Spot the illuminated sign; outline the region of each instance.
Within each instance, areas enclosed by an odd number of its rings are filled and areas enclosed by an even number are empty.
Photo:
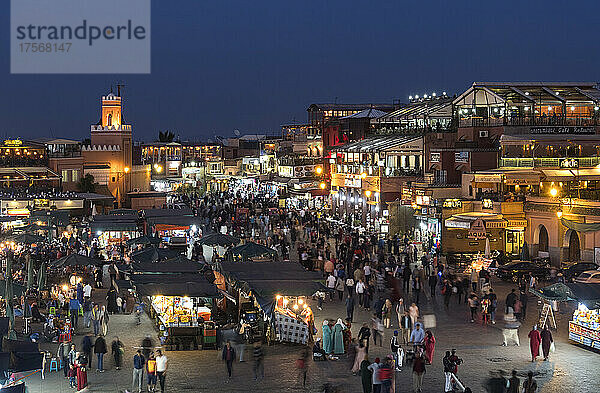
[[[362,179],[359,177],[350,177],[348,176],[344,178],[344,186],[348,187],[357,188],[361,188],[362,186]]]
[[[16,140],[4,140],[4,145],[7,146],[20,146],[22,145],[22,141],[18,139],[14,139]]]
[[[468,234],[468,238],[473,239],[485,239],[487,234],[485,224],[483,220],[484,219],[479,218],[477,219],[471,223]]]
[[[432,152],[430,158],[430,162],[435,163],[439,163],[441,160],[441,153],[437,152]]]
[[[461,152],[455,152],[455,163],[468,163],[469,161],[469,152],[467,151],[463,151]]]
[[[448,208],[455,209],[462,208],[462,201],[457,199],[445,199],[443,203],[443,208]]]
[[[560,161],[560,167],[563,168],[578,168],[579,161],[573,158],[567,158]]]
[[[485,209],[493,209],[493,201],[490,199],[483,199],[482,202],[482,208]]]

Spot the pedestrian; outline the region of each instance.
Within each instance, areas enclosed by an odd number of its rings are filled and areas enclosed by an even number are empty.
[[[396,371],[401,371],[401,367],[403,363],[403,354],[402,349],[399,342],[399,333],[398,331],[394,331],[393,335],[390,341],[390,345],[392,353],[393,356],[395,361],[396,367]]]
[[[346,278],[345,284],[347,292],[350,296],[353,296],[354,292],[354,288],[355,282],[351,275]]]
[[[395,309],[397,317],[398,323],[398,327],[402,329],[402,317],[404,316],[405,312],[404,301],[402,297],[400,297],[396,305]]]
[[[336,355],[340,355],[344,354],[344,348],[343,333],[346,328],[341,318],[338,319],[332,330],[333,348],[333,353]]]
[[[82,349],[87,359],[87,367],[91,367],[92,365],[92,352],[93,344],[91,338],[89,334],[87,334],[83,337],[82,342]]]
[[[262,347],[262,342],[258,341],[254,343],[253,353],[254,363],[253,367],[254,377],[255,381],[264,379],[264,351]]]
[[[487,296],[490,302],[489,306],[489,310],[491,318],[491,322],[492,324],[496,324],[495,317],[496,319],[497,301],[497,295],[494,293],[493,288],[490,288],[488,293]]]
[[[329,355],[333,352],[333,344],[332,333],[328,320],[324,320],[322,326],[322,333],[323,349],[325,353]]]
[[[475,322],[477,312],[478,304],[478,299],[476,294],[472,292],[468,299],[469,306],[470,310],[470,315],[471,317],[470,322],[473,323]]]
[[[386,328],[390,328],[393,309],[393,305],[390,299],[386,299],[384,304],[383,307],[382,313],[383,317],[383,323],[385,327]]]
[[[143,374],[146,361],[140,349],[139,348],[133,358],[133,363],[132,386],[132,392],[137,388],[138,393],[142,393],[143,379]]]
[[[513,288],[509,294],[507,295],[505,303],[506,303],[506,308],[505,313],[508,314],[510,313],[508,308],[512,308],[514,313],[514,308],[515,302],[517,299],[516,290]]]
[[[372,371],[369,369],[370,363],[366,355],[360,364],[360,374],[363,391],[363,393],[372,393]]]
[[[364,308],[368,308],[369,306],[365,301],[365,295],[366,287],[362,279],[356,283],[355,288],[356,293],[358,296],[359,305]]]
[[[120,370],[122,366],[122,361],[124,353],[124,346],[117,336],[115,336],[115,338],[111,344],[111,350],[113,357],[116,370]]]
[[[89,328],[91,323],[92,305],[93,307],[91,300],[87,297],[85,297],[83,303],[83,307],[84,327]]]
[[[371,335],[371,332],[367,323],[365,321],[360,329],[358,335],[358,339],[359,343],[363,343],[363,344],[366,348],[367,354],[369,350],[369,339]]]
[[[60,342],[58,347],[57,354],[57,358],[59,359],[63,366],[64,377],[68,377],[68,372],[70,368],[69,361],[69,355],[70,347],[69,343],[64,342]]]
[[[502,327],[503,341],[502,346],[508,346],[511,341],[514,345],[519,346],[520,344],[518,333],[518,328],[522,325],[516,318],[513,313],[505,314],[504,319],[504,326]]]
[[[428,364],[432,364],[435,347],[436,340],[431,331],[432,330],[427,330],[425,334],[424,344],[425,348],[425,359],[427,363]]]
[[[341,301],[343,300],[344,290],[344,280],[340,277],[338,276],[335,283],[335,289],[338,295],[339,301]]]
[[[423,378],[426,371],[425,362],[419,350],[415,354],[415,358],[413,361],[413,391],[416,393],[422,392]]]
[[[366,352],[367,354],[366,347],[361,343],[363,342],[360,342],[355,346],[356,350],[355,359],[351,371],[353,375],[356,375],[360,370],[361,365],[363,361],[366,357]]]
[[[520,299],[518,298],[517,298],[514,303],[514,314],[516,318],[520,321],[523,321],[522,310],[522,303]]]
[[[100,309],[98,305],[99,304],[94,304],[91,311],[91,319],[93,327],[94,335],[94,336],[98,336],[98,335],[100,331]]]
[[[147,383],[149,393],[150,392],[154,392],[156,387],[157,378],[156,373],[156,360],[154,355],[155,354],[151,352],[146,363]]]
[[[232,346],[230,341],[227,341],[226,345],[223,349],[222,354],[222,360],[225,361],[228,375],[229,380],[230,379],[232,375],[232,365],[235,358],[236,357],[235,350]]]
[[[513,369],[511,375],[511,377],[508,382],[508,387],[506,391],[506,393],[521,393],[520,390],[520,380],[517,375],[517,371]]]
[[[425,335],[423,330],[421,327],[421,323],[416,323],[411,333],[409,342],[410,341],[413,345],[416,352],[418,348],[418,347],[422,345],[425,338]]]
[[[308,347],[304,347],[301,352],[300,357],[296,360],[295,364],[298,371],[298,377],[302,382],[302,386],[305,387],[306,385],[307,374],[308,368]]]
[[[107,347],[106,342],[103,336],[101,335],[96,338],[94,345],[94,353],[96,354],[97,358],[97,371],[100,372],[104,372],[103,365],[103,357],[107,352]]]
[[[414,301],[418,306],[420,299],[420,295],[422,288],[422,284],[420,276],[416,275],[415,274],[413,281],[413,297]]]
[[[437,275],[435,274],[431,274],[428,279],[428,283],[430,288],[430,294],[432,298],[435,298],[435,295],[437,283]]]
[[[521,318],[524,320],[526,317],[526,313],[528,301],[528,296],[526,292],[525,291],[521,291],[519,298],[519,299],[521,303]]]
[[[332,300],[333,302],[336,283],[336,279],[333,275],[333,273],[329,273],[329,274],[326,280],[326,285],[328,289],[330,300],[331,302]]]
[[[168,366],[168,358],[162,354],[161,350],[157,350],[156,363],[156,375],[161,387],[161,393],[164,393],[166,384],[166,374]],[[236,358],[234,355],[232,359]]]
[[[368,370],[370,370],[372,374],[372,380],[373,390],[372,388],[373,393],[380,393],[381,391],[381,381],[379,378],[379,369],[381,366],[380,361],[380,357],[379,359],[378,357],[374,359],[374,363],[373,363],[368,366]]]
[[[547,323],[542,330],[540,334],[541,338],[542,348],[544,359],[544,361],[547,361],[553,345],[553,339],[552,334],[548,328],[548,327]]]
[[[527,378],[523,383],[523,393],[535,393],[537,390],[537,383],[536,381],[533,377],[533,372],[529,370]]]
[[[74,296],[73,298],[69,300],[69,314],[71,321],[72,326],[74,330],[77,330],[79,313],[82,306],[81,305],[78,299]]]
[[[348,294],[348,295],[345,302],[347,315],[347,320],[348,318],[350,322],[353,322],[354,306],[355,306],[354,301],[354,297],[353,299],[352,295]]]
[[[408,310],[410,318],[411,318],[411,324],[414,326],[417,321],[419,317],[419,307],[414,303],[412,303]]]
[[[392,382],[392,378],[394,374],[393,367],[393,359],[387,358],[383,363],[378,370],[378,376],[381,382],[381,393],[390,393],[391,386]]]
[[[65,365],[65,369],[67,374],[67,378],[69,379],[69,387],[75,389],[77,389],[77,371],[75,365],[71,365],[69,366]]]
[[[405,312],[401,320],[401,324],[402,334],[403,343],[406,344],[410,341],[410,335],[412,331],[413,324],[412,323],[412,319],[409,314],[409,311],[405,311]]]
[[[451,360],[451,356],[450,351],[446,351],[445,355],[443,358],[443,366],[445,378],[445,385],[444,392],[448,393],[449,392],[453,392],[452,382],[453,370],[454,368],[453,363]]]
[[[383,327],[381,321],[378,317],[377,314],[374,314],[372,319],[371,320],[371,334],[373,338],[374,345],[376,345],[377,339],[379,336],[380,346],[382,346],[382,341]]]
[[[81,360],[79,354],[77,357],[78,360],[75,361],[75,365],[77,377],[77,390],[80,391],[86,388],[87,386],[87,368],[85,363],[82,359]]]
[[[410,289],[411,271],[409,264],[407,262],[404,267],[403,272],[402,270],[403,284],[403,290],[406,295],[408,293]]]
[[[534,325],[533,329],[529,332],[528,336],[530,340],[530,349],[532,361],[533,363],[539,355],[539,351],[541,342],[541,335],[537,327],[537,325]]]

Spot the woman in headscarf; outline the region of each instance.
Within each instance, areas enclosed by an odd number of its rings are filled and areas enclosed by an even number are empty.
[[[425,348],[425,357],[428,364],[432,364],[433,357],[434,353],[435,345],[436,340],[431,331],[432,330],[427,330],[425,336],[424,342]]]
[[[343,331],[346,329],[341,318],[339,318],[334,326],[332,331],[333,345],[333,353],[337,355],[344,354]]]
[[[326,319],[325,321],[324,319],[322,327],[323,340],[323,350],[324,350],[326,354],[331,354],[333,351],[332,332],[330,326],[329,328],[329,323]]]
[[[540,335],[541,337],[542,349],[545,362],[546,361],[547,361],[549,356],[551,345],[553,341],[553,338],[551,333],[547,325],[545,325]]]
[[[372,373],[369,369],[370,363],[366,354],[360,365],[360,373],[363,391],[363,393],[371,393],[372,389]]]
[[[528,336],[530,340],[530,348],[532,360],[534,363],[536,359],[539,355],[539,349],[541,341],[541,336],[539,330],[538,331],[537,326],[536,324],[530,332],[529,332]]]
[[[353,366],[351,370],[354,376],[355,375],[360,371],[362,361],[366,358],[366,348],[361,341],[356,346],[356,353],[355,360]]]

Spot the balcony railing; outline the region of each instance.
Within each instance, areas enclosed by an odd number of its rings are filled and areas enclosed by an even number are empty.
[[[567,158],[550,158],[552,157],[544,158],[545,157],[537,158],[525,158],[521,157],[513,158],[500,158],[499,167],[534,167],[547,168],[560,167],[562,162],[568,159],[569,161],[574,160],[579,163],[576,165],[581,168],[584,167],[594,167],[600,165],[600,157],[589,157]]]
[[[515,117],[491,118],[474,117],[459,119],[459,127],[489,127],[512,126],[598,126],[598,118],[594,117],[575,117],[553,116],[537,116]]]

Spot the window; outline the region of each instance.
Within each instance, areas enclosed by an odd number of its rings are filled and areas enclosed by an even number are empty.
[[[62,181],[65,182],[69,182],[69,170],[62,170]]]
[[[72,182],[78,182],[79,178],[79,170],[74,169],[73,171],[72,169]]]

